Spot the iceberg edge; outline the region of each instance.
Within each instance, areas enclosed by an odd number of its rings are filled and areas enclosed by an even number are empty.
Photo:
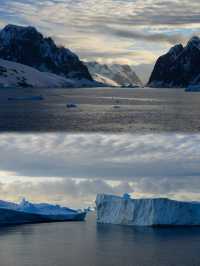
[[[104,224],[116,224],[120,225],[141,226],[200,226],[200,202],[185,202],[173,200],[166,198],[139,199],[131,199],[131,198],[115,196],[111,195],[99,194],[96,199],[97,217],[97,223]]]

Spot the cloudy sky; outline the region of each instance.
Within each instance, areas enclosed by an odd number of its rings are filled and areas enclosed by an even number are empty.
[[[0,192],[1,198],[14,201],[19,201],[22,197],[26,197],[30,200],[37,202],[46,201],[76,207],[84,207],[93,204],[95,197],[97,193],[110,193],[120,195],[126,192],[130,193],[134,197],[152,197],[165,196],[176,199],[187,200],[200,200],[200,135],[178,135],[174,134],[166,135],[106,135],[98,134],[76,135],[62,134],[18,135],[0,135]]]
[[[136,64],[152,64],[158,56],[167,51],[170,47],[178,42],[185,43],[188,38],[195,34],[199,34],[200,28],[199,1],[194,0],[111,0],[28,0],[1,0],[0,11],[0,26],[10,23],[25,25],[34,25],[46,35],[54,37],[59,44],[63,44],[77,53],[82,59],[91,60],[96,60],[106,62],[118,62]]]

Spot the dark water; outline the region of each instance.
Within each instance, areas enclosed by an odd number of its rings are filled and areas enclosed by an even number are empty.
[[[154,132],[186,132],[200,132],[200,93],[193,93],[185,92],[181,89],[152,89],[148,88],[142,89],[120,88],[62,89],[32,89],[0,89],[0,131],[12,131],[27,132],[34,131],[39,132],[56,131],[85,132],[129,132],[133,133]],[[37,96],[40,95],[44,97],[44,101],[8,101],[8,97],[23,96]],[[77,108],[69,109],[65,106],[69,103],[73,103],[77,104]],[[121,108],[113,108],[118,105]]]
[[[0,265],[3,266],[95,266],[189,266],[200,266],[200,228],[162,228],[158,229],[152,228],[138,228],[107,225],[96,225],[94,215],[91,215],[85,223],[77,222],[28,225],[15,227],[3,228],[0,231]]]

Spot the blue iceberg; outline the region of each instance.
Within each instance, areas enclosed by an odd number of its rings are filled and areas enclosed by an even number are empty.
[[[200,202],[187,202],[172,200],[165,198],[138,199],[131,199],[127,193],[122,197],[110,195],[100,194],[96,198],[97,220],[98,223],[109,224],[115,224],[135,226],[200,226]]]
[[[20,224],[31,223],[53,222],[66,221],[84,221],[86,216],[86,211],[79,211],[58,205],[53,205],[45,203],[34,204],[24,199],[18,204],[4,201],[0,201],[0,225]]]

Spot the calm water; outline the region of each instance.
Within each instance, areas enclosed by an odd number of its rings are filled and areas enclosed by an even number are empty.
[[[148,88],[142,89],[120,88],[62,89],[32,89],[0,89],[0,131],[58,131],[87,132],[85,131],[98,132],[129,132],[133,133],[170,132],[200,132],[200,93],[187,93],[180,89],[152,89]],[[23,96],[32,96],[43,95],[44,101],[8,101],[8,97]],[[77,108],[68,109],[66,106],[68,102],[77,104]]]
[[[89,266],[177,266],[200,266],[200,228],[165,228],[161,229],[124,227],[120,226],[104,225],[96,225],[94,215],[91,215],[86,223],[63,223],[41,224],[4,228],[0,230],[0,265],[3,266]]]

